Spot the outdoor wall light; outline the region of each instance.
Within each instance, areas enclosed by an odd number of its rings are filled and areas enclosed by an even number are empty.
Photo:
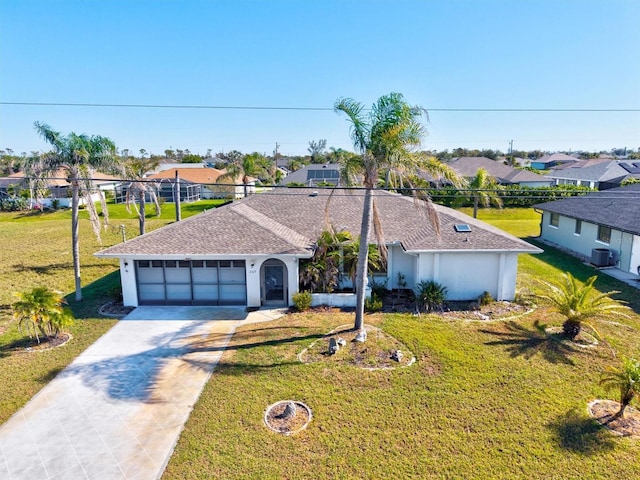
[[[127,268],[128,267],[128,263],[126,260],[124,263],[124,267]]]

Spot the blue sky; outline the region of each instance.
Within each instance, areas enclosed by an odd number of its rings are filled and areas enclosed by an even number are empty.
[[[330,109],[338,98],[351,97],[369,106],[386,92],[401,92],[409,103],[431,109],[423,148],[440,150],[458,147],[507,149],[511,139],[515,149],[594,150],[640,146],[640,112],[441,112],[433,109],[545,108],[550,109],[640,109],[640,0],[517,0],[418,1],[414,0],[270,1],[124,0],[1,0],[0,5],[0,102],[289,107],[320,107],[328,111],[142,108],[0,105],[0,146],[17,152],[46,149],[32,127],[34,121],[46,122],[58,131],[105,135],[113,139],[119,147],[161,153],[168,148],[188,149],[197,153],[237,150],[271,154],[277,141],[283,154],[305,154],[310,140],[326,139],[329,146],[352,149],[347,120]]]

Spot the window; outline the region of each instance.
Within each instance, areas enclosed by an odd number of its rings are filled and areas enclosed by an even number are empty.
[[[582,221],[578,219],[576,219],[575,224],[575,232],[574,230],[575,235],[580,235],[581,233],[581,229]]]
[[[611,229],[612,228],[600,225],[598,227],[597,241],[608,244],[610,242],[611,234]]]
[[[549,225],[554,227],[558,227],[559,225],[559,214],[555,213],[551,213],[551,215]]]

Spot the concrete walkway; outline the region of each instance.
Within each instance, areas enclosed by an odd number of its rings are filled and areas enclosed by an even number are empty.
[[[16,480],[51,479],[117,479],[138,480],[159,478],[169,459],[185,422],[235,330],[240,324],[268,321],[282,315],[283,311],[262,310],[247,314],[242,307],[139,307],[116,325],[85,351],[0,428],[0,479]]]

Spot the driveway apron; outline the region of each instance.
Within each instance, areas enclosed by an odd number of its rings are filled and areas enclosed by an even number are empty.
[[[0,428],[0,479],[20,480],[45,479],[124,479],[139,480],[160,478],[184,424],[238,324],[248,317],[243,308],[205,307],[139,307],[116,325],[85,351]]]

